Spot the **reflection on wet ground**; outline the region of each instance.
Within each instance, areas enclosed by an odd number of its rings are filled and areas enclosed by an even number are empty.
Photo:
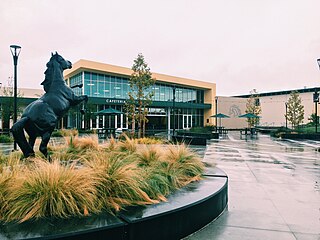
[[[320,152],[317,151],[320,146],[320,142],[314,141],[301,141],[273,139],[266,135],[259,135],[253,138],[240,136],[239,132],[232,132],[219,141],[213,140],[208,143],[203,161],[210,164],[214,163],[220,168],[226,172],[229,178],[229,199],[228,210],[215,221],[196,233],[186,238],[191,240],[212,239],[230,239],[234,240],[257,239],[301,239],[320,240]]]

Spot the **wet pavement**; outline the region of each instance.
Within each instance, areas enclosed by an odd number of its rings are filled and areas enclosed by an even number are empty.
[[[229,178],[229,198],[228,209],[217,219],[199,231],[188,237],[184,240],[205,240],[212,239],[235,240],[255,240],[260,239],[269,240],[320,240],[320,152],[316,151],[320,146],[320,142],[310,141],[275,140],[266,135],[259,135],[253,138],[241,137],[238,132],[231,132],[223,139],[210,141],[204,154],[204,161],[208,163],[215,163],[217,167],[225,171]]]

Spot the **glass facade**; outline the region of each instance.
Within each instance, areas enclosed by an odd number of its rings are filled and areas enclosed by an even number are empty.
[[[83,83],[82,78],[83,73],[82,72],[77,74],[71,78],[70,77],[70,81],[69,86],[72,87],[76,85],[81,84]],[[84,91],[80,88],[73,88],[73,92],[74,91],[76,95],[83,95],[82,91]]]
[[[124,100],[128,98],[128,92],[130,91],[129,78],[122,76],[118,76],[110,74],[104,74],[86,71],[83,71],[69,78],[69,83],[71,87],[75,85],[83,83],[83,89],[73,88],[74,92],[78,95],[87,94],[89,97],[111,99],[122,99]],[[204,90],[200,89],[195,89],[188,87],[175,86],[175,100],[176,104],[175,115],[175,121],[176,129],[190,128],[194,126],[203,126],[204,120],[204,109],[195,109],[192,104],[204,104]],[[154,124],[153,128],[167,128],[168,122],[166,119],[170,117],[170,128],[173,129],[173,114],[172,107],[174,88],[175,85],[157,81],[149,90],[154,92],[153,100],[153,105],[148,110],[148,116]],[[92,119],[90,125],[92,128],[115,127],[123,128],[128,127],[127,121],[124,114],[120,116],[113,116],[109,117],[105,116],[98,116]],[[123,104],[113,105],[115,106],[104,104],[96,104],[96,110],[99,111],[109,107],[117,109],[124,113]],[[184,103],[185,108],[177,107],[178,103]]]
[[[82,83],[82,76],[83,78],[84,90],[83,94],[85,94],[91,97],[111,98],[124,99],[128,98],[128,93],[130,89],[128,78],[117,76],[101,74],[90,72],[82,72],[70,78],[70,86]],[[197,103],[204,103],[204,91],[183,87],[176,87],[176,102]],[[154,92],[153,101],[173,101],[173,85],[162,83],[157,83],[149,90]],[[78,89],[78,92],[75,94],[80,94]]]

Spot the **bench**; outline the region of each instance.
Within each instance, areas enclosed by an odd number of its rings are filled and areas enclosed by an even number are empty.
[[[244,128],[246,129],[241,129],[240,132],[241,135],[257,135],[257,133],[256,128]]]

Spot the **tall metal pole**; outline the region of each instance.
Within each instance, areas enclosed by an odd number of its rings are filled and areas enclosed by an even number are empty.
[[[173,136],[175,136],[175,130],[176,128],[175,123],[176,125],[175,116],[175,111],[176,113],[175,109],[175,105],[176,93],[176,87],[174,84],[173,89],[173,110],[172,108],[173,112]]]
[[[318,95],[317,90],[316,88],[315,94],[316,92],[317,94],[317,100],[316,98],[317,102],[315,102],[315,109],[316,119],[316,123],[315,126],[316,124],[315,132],[317,133],[318,118],[317,113],[317,105],[319,101],[319,93]],[[320,57],[318,60],[317,58],[317,63],[319,67],[320,70]]]
[[[318,102],[315,102],[315,133],[317,133],[318,122],[318,118],[317,109]]]
[[[319,95],[317,91],[316,89],[313,95],[313,101],[315,104],[315,133],[317,133],[318,121],[317,107],[319,100]]]
[[[16,45],[11,45],[10,48],[13,58],[14,64],[14,109],[13,124],[16,123],[17,119],[17,68],[18,58],[20,53],[21,47]],[[14,143],[14,150],[17,150],[17,144],[15,140]]]
[[[215,100],[215,116],[216,114],[215,121],[215,127],[217,133],[218,130],[218,124],[217,120],[218,106],[218,98],[216,95]]]

